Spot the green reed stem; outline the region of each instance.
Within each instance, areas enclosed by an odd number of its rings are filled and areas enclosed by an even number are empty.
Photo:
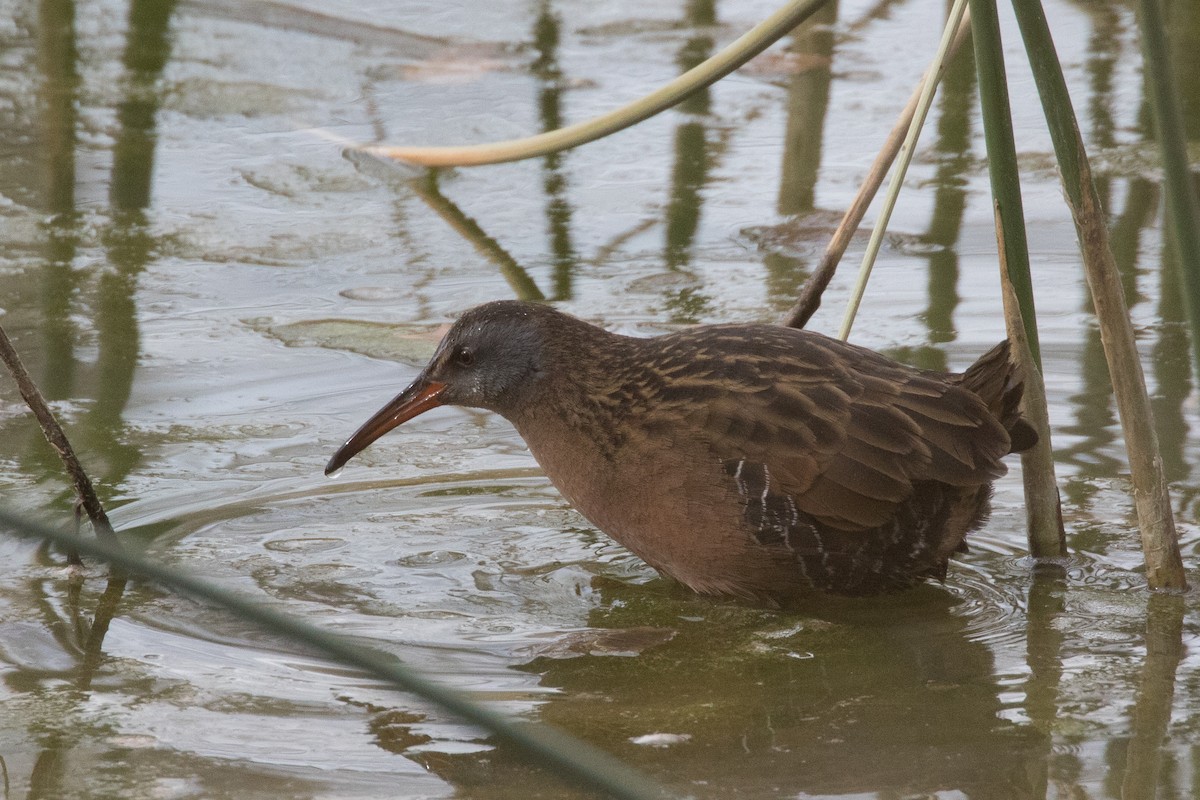
[[[575,147],[622,130],[659,113],[681,102],[689,96],[731,73],[787,34],[821,7],[828,0],[791,0],[761,23],[713,56],[650,94],[611,112],[571,126],[525,138],[470,146],[436,147],[369,146],[361,149],[367,153],[429,167],[472,166],[508,162],[541,156]]]
[[[263,605],[191,574],[150,560],[104,541],[86,539],[42,525],[0,509],[0,527],[22,538],[40,538],[66,546],[187,595],[208,601],[230,610],[240,617],[315,649],[338,662],[361,670],[432,702],[521,749],[535,763],[544,765],[584,786],[627,800],[660,799],[668,796],[664,790],[627,765],[595,747],[551,726],[523,723],[474,702],[463,693],[441,685],[397,661],[394,656],[374,650]]]
[[[1200,206],[1187,155],[1186,138],[1180,109],[1179,94],[1170,69],[1170,54],[1160,0],[1141,0],[1139,10],[1144,68],[1162,156],[1168,221],[1166,226],[1179,254],[1188,311],[1192,328],[1192,353],[1197,379],[1200,379]]]
[[[1011,117],[1011,110],[995,0],[970,0],[971,19],[989,172],[994,200],[998,206],[1006,256],[1008,277],[1014,287],[1021,312],[1027,340],[1037,368],[1041,370],[1041,360],[1019,176]]]
[[[995,0],[969,0],[987,154],[996,219],[999,252],[1005,298],[1006,322],[1026,372],[1024,415],[1038,432],[1038,443],[1022,455],[1029,549],[1034,558],[1058,558],[1066,555],[1066,543],[1055,476],[1047,406],[1044,395],[1041,360],[1022,201],[1005,67]]]
[[[1150,588],[1182,589],[1186,587],[1167,483],[1142,368],[1118,270],[1109,243],[1107,222],[1092,176],[1088,159],[1041,0],[1012,0],[1055,149],[1067,202],[1074,221],[1124,434]]]

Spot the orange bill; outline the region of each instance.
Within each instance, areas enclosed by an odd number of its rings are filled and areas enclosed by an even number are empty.
[[[355,432],[330,459],[324,471],[327,476],[338,470],[355,455],[392,429],[428,410],[441,405],[440,396],[447,386],[443,383],[418,379],[374,415]]]

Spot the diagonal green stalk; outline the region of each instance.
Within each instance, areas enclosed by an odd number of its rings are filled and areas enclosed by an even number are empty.
[[[988,164],[997,223],[1002,283],[1005,288],[1005,312],[1011,338],[1018,342],[1026,374],[1024,415],[1038,432],[1038,443],[1022,454],[1029,549],[1034,558],[1059,558],[1067,553],[1054,471],[1048,414],[1041,377],[1041,362],[1021,192],[998,17],[995,0],[969,0]]]
[[[378,678],[431,701],[522,750],[532,762],[550,767],[563,777],[615,797],[630,800],[661,800],[669,795],[643,775],[603,751],[550,726],[522,723],[473,701],[464,694],[440,684],[399,662],[394,656],[362,646],[347,637],[340,636],[256,602],[190,573],[155,562],[105,541],[84,538],[23,519],[0,508],[0,527],[22,538],[38,538],[76,549],[81,554],[106,561],[134,575],[143,577],[187,595],[220,605],[240,617],[315,649],[339,663],[356,667]]]
[[[882,208],[874,226],[844,316],[838,335],[843,341],[847,339],[866,288],[867,283],[910,164],[941,73],[967,6],[967,0],[956,0],[947,19],[938,49],[924,79],[917,105],[890,179]]]
[[[1192,353],[1197,379],[1200,379],[1200,205],[1187,156],[1186,139],[1179,103],[1179,94],[1169,67],[1170,55],[1160,0],[1141,0],[1139,12],[1144,68],[1162,156],[1167,203],[1168,230],[1177,247],[1192,330]]]
[[[1153,415],[1118,270],[1109,243],[1107,222],[1092,176],[1085,148],[1041,0],[1013,0],[1013,5],[1029,58],[1055,149],[1067,202],[1074,220],[1124,434],[1150,588],[1182,589],[1186,586],[1165,474],[1153,421]]]
[[[370,146],[361,148],[366,153],[429,167],[473,166],[508,162],[541,156],[575,147],[622,130],[670,108],[737,69],[787,34],[821,7],[828,0],[792,0],[718,53],[650,94],[611,112],[577,124],[521,139],[467,146],[443,147]]]

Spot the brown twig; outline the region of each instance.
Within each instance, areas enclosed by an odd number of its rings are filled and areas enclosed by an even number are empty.
[[[925,80],[924,76],[902,111],[859,190],[834,233],[817,268],[803,288],[797,301],[780,320],[781,325],[802,329],[820,306],[821,297],[832,278],[843,255],[902,145],[916,110]],[[970,15],[967,11],[960,23],[936,79],[940,78],[970,34]]]
[[[0,355],[16,382],[23,397],[37,419],[46,438],[61,458],[74,486],[78,498],[91,521],[97,537],[112,544],[118,544],[118,539],[96,494],[90,480],[75,454],[70,442],[27,371],[2,326],[0,326]]]

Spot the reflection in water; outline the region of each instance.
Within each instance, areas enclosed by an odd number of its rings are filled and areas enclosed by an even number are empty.
[[[1184,654],[1183,635],[1184,597],[1171,594],[1158,593],[1150,595],[1147,609],[1145,661],[1132,715],[1132,735],[1128,745],[1124,775],[1121,785],[1121,800],[1154,800],[1162,771],[1160,765],[1170,722],[1175,685],[1175,677]]]
[[[1192,390],[1192,374],[1188,356],[1190,348],[1184,296],[1182,268],[1177,250],[1168,238],[1162,249],[1158,314],[1158,336],[1151,351],[1151,368],[1155,383],[1151,400],[1165,475],[1173,483],[1186,481],[1191,475],[1184,450],[1191,431],[1185,417],[1185,407]],[[1175,492],[1178,500],[1196,496],[1196,489],[1182,486]],[[1196,514],[1181,514],[1184,519],[1197,519]]]
[[[94,312],[97,353],[93,363],[85,364],[74,350],[83,334],[74,318],[76,300],[87,274],[74,263],[80,243],[80,215],[75,206],[78,89],[79,79],[74,28],[74,4],[57,0],[45,0],[39,7],[38,61],[40,68],[39,141],[46,170],[41,180],[45,209],[53,214],[45,229],[42,318],[43,341],[37,378],[47,400],[93,396],[88,411],[71,432],[102,493],[125,478],[138,461],[137,449],[124,443],[122,417],[131,390],[139,349],[135,299],[137,278],[156,250],[143,214],[149,202],[155,139],[155,120],[160,100],[156,86],[169,54],[168,21],[174,3],[143,0],[132,4],[125,56],[125,100],[120,104],[110,192],[113,217],[105,238],[111,269],[100,274]],[[48,479],[57,475],[59,466],[36,431],[30,433],[26,460]]]
[[[1114,102],[1114,73],[1121,51],[1119,20],[1116,9],[1108,6],[1088,3],[1092,18],[1093,31],[1088,44],[1088,56],[1086,68],[1091,80],[1089,108],[1089,115],[1091,126],[1091,143],[1101,150],[1112,147],[1116,144],[1116,128]],[[1106,173],[1092,173],[1102,208],[1112,210],[1112,181]],[[1144,107],[1142,119],[1150,111]]]
[[[1182,481],[1190,477],[1183,450],[1189,431],[1184,415],[1184,408],[1192,389],[1192,372],[1187,355],[1200,344],[1189,336],[1186,315],[1185,290],[1180,259],[1171,237],[1164,237],[1160,278],[1159,328],[1160,336],[1153,350],[1153,370],[1158,386],[1153,400],[1157,430],[1167,477],[1173,481]],[[1163,6],[1175,85],[1178,89],[1184,132],[1190,142],[1200,141],[1200,96],[1196,90],[1196,77],[1200,72],[1200,3],[1172,3]],[[1175,493],[1183,498],[1183,505],[1195,502],[1200,493],[1198,487],[1182,487]],[[1200,193],[1200,175],[1193,160],[1193,182]],[[1200,508],[1182,516],[1194,520],[1200,517]],[[1191,320],[1192,330],[1200,328],[1200,320]]]
[[[794,71],[787,83],[786,120],[777,209],[783,215],[801,215],[814,211],[816,183],[820,173],[823,136],[828,109],[834,52],[834,29],[838,14],[838,2],[831,0],[795,30],[787,47],[787,63]],[[764,265],[767,270],[766,284],[769,301],[778,308],[786,308],[793,302],[808,275],[807,260],[775,251],[764,254]]]
[[[678,125],[675,134],[675,159],[671,183],[672,189],[667,214],[665,259],[668,267],[673,270],[687,269],[690,261],[690,251],[699,223],[702,201],[701,190],[706,180],[709,166],[705,127],[701,122],[689,121]]]
[[[1097,324],[1089,320],[1080,352],[1079,374],[1082,388],[1068,398],[1074,410],[1074,422],[1060,425],[1060,430],[1074,439],[1074,443],[1057,445],[1054,458],[1059,462],[1072,465],[1076,469],[1062,488],[1069,506],[1078,509],[1087,508],[1090,499],[1100,487],[1097,478],[1116,473],[1123,462],[1116,456],[1111,446],[1117,438],[1115,413],[1112,403],[1112,390],[1109,372]],[[1080,541],[1077,546],[1087,547],[1088,543]]]
[[[126,95],[117,108],[118,134],[113,150],[113,166],[110,187],[110,201],[114,209],[120,211],[141,210],[149,207],[156,141],[156,119],[161,99],[154,88],[170,56],[169,24],[177,0],[133,0],[130,6],[129,27],[123,59],[126,75]]]
[[[665,243],[664,260],[668,270],[686,272],[691,260],[691,251],[699,225],[703,199],[702,190],[708,179],[711,163],[706,126],[701,120],[710,113],[711,92],[707,87],[698,91],[677,106],[677,112],[689,116],[676,127],[674,146],[675,159],[671,175],[670,194],[666,210]],[[670,292],[664,299],[673,323],[696,323],[709,307],[711,298],[693,286]],[[712,37],[705,33],[698,33],[684,43],[675,60],[681,72],[692,69],[710,56],[714,45]],[[688,0],[685,11],[685,24],[695,27],[710,27],[716,23],[715,0]]]
[[[554,288],[552,298],[556,300],[570,299],[572,295],[572,274],[578,259],[572,244],[570,230],[572,209],[567,198],[567,183],[562,167],[566,153],[550,153],[543,160],[543,187],[547,197],[546,216],[554,267]],[[544,133],[563,127],[561,108],[562,90],[562,73],[557,61],[557,52],[561,22],[551,9],[549,0],[543,0],[535,20],[534,45],[538,54],[531,68],[539,83],[538,107]]]
[[[79,442],[90,451],[104,454],[106,469],[101,473],[102,483],[112,486],[130,474],[140,461],[139,447],[126,441],[123,414],[131,393],[140,347],[136,300],[137,278],[153,258],[156,244],[140,211],[115,212],[112,225],[105,237],[109,261],[116,269],[101,275],[95,305],[95,330],[98,349],[95,369],[102,378],[95,387],[95,401],[77,426]]]
[[[42,350],[47,366],[37,376],[40,388],[47,399],[52,401],[70,397],[75,381],[74,343],[77,333],[70,317],[70,303],[78,281],[72,266],[79,243],[78,221],[75,209],[75,157],[79,76],[77,68],[74,3],[69,0],[42,0],[38,12],[37,60],[40,76],[37,132],[42,169],[33,193],[41,193],[41,207],[52,215],[45,228],[44,260],[45,264],[42,292],[43,335]],[[47,453],[39,433],[34,435],[26,449],[40,474],[49,474],[58,468],[52,453]]]
[[[547,198],[545,212],[553,262],[553,288],[548,298],[527,271],[502,245],[440,190],[437,169],[427,170],[422,176],[403,180],[404,189],[412,191],[486,259],[497,266],[517,299],[533,301],[566,300],[572,297],[573,272],[579,260],[571,239],[572,208],[568,199],[568,185],[563,167],[566,153],[551,153],[543,158],[543,189]],[[563,79],[557,56],[561,23],[548,0],[543,0],[534,19],[533,43],[537,56],[529,68],[538,82],[537,104],[543,132],[562,128],[562,109]],[[408,168],[389,161],[372,165],[368,163],[369,156],[351,156],[362,166],[373,172],[381,170],[401,173]]]
[[[1168,242],[1164,242],[1160,261],[1159,338],[1151,351],[1153,373],[1158,385],[1152,401],[1166,476],[1173,482],[1188,477],[1183,447],[1188,429],[1183,410],[1190,388],[1187,334],[1184,328],[1177,258]],[[1083,505],[1096,489],[1096,479],[1121,469],[1122,460],[1110,454],[1117,436],[1116,419],[1111,406],[1111,381],[1097,325],[1089,325],[1081,352],[1082,390],[1070,398],[1076,409],[1076,423],[1063,429],[1077,436],[1076,444],[1059,451],[1058,458],[1077,467],[1076,475],[1065,488],[1071,502]],[[1102,149],[1116,145],[1113,72],[1121,51],[1119,16],[1115,7],[1086,5],[1094,29],[1088,43],[1087,70],[1091,80],[1089,107],[1093,141]],[[1130,310],[1147,299],[1140,286],[1139,260],[1145,232],[1155,223],[1160,199],[1159,185],[1144,177],[1127,178],[1124,206],[1110,224],[1112,250]],[[1096,179],[1103,205],[1111,208],[1114,182],[1100,173]],[[1143,99],[1139,115],[1142,136],[1148,136],[1146,103]],[[1090,298],[1085,298],[1085,309],[1091,314]],[[1180,22],[1186,27],[1188,14]]]
[[[109,578],[104,591],[97,601],[91,622],[86,629],[86,637],[83,642],[80,666],[76,676],[76,684],[82,690],[89,689],[104,657],[103,648],[104,640],[123,596],[127,583],[126,578],[114,572]]]
[[[938,160],[935,178],[934,206],[929,226],[924,238],[932,247],[929,257],[928,285],[929,303],[924,316],[930,343],[943,343],[955,340],[954,312],[958,305],[959,257],[957,248],[967,201],[966,186],[970,170],[974,169],[971,159],[971,124],[976,78],[973,48],[963,47],[947,69],[939,87],[939,110],[934,147]],[[926,369],[947,371],[946,354],[940,347],[925,347],[914,363]]]
[[[1055,568],[1034,569],[1027,602],[1026,643],[1026,662],[1029,672],[1025,687],[1025,710],[1036,729],[1047,735],[1037,782],[1042,788],[1037,794],[1044,797],[1047,780],[1059,785],[1071,785],[1078,776],[1078,759],[1070,752],[1056,757],[1052,750],[1050,736],[1054,730],[1058,715],[1060,684],[1063,676],[1062,651],[1064,636],[1060,628],[1060,618],[1064,615],[1067,589],[1062,570]]]
[[[42,387],[49,400],[94,395],[87,414],[71,428],[78,447],[92,457],[83,459],[98,473],[97,488],[110,490],[125,479],[141,458],[137,448],[124,442],[123,413],[131,392],[139,349],[135,296],[137,277],[153,256],[154,246],[143,212],[149,204],[158,96],[154,89],[169,55],[168,24],[174,2],[133,2],[125,58],[127,97],[118,110],[118,132],[111,185],[112,224],[105,236],[111,269],[100,276],[95,307],[96,353],[93,386],[78,387],[80,372],[74,346],[81,336],[71,320],[72,304],[78,288],[74,260],[79,241],[75,203],[78,75],[73,3],[47,0],[39,8],[39,57],[42,99],[39,116],[45,164],[46,209],[54,214],[47,232],[43,313],[45,338]],[[124,594],[126,579],[112,573],[89,618],[84,602],[84,578],[74,575],[68,582],[65,607],[56,599],[57,582],[37,582],[30,595],[40,598],[45,627],[73,664],[66,674],[56,676],[36,662],[5,674],[6,684],[34,693],[47,684],[67,677],[80,692],[87,692],[105,661],[103,641]],[[35,738],[41,748],[29,772],[28,798],[66,797],[79,775],[68,781],[68,757],[90,733],[75,719],[61,730],[39,731]],[[48,478],[58,469],[36,431],[27,450]]]
[[[1090,149],[1100,152],[1115,145],[1116,126],[1114,108],[1114,77],[1116,64],[1121,53],[1120,19],[1116,8],[1106,4],[1076,1],[1081,10],[1089,15],[1092,25],[1092,33],[1088,41],[1085,68],[1090,79],[1087,120],[1090,125],[1090,134],[1087,138]],[[1108,175],[1098,172],[1092,174],[1102,208],[1111,209],[1111,181]]]
[[[96,304],[97,372],[101,377],[94,402],[81,430],[90,448],[109,456],[102,482],[111,486],[124,479],[140,460],[137,446],[124,443],[122,415],[130,397],[140,348],[136,303],[137,278],[154,257],[157,245],[144,214],[150,203],[156,141],[156,120],[162,98],[156,88],[170,54],[169,24],[175,0],[135,0],[130,6],[126,45],[123,57],[125,96],[118,106],[118,125],[109,194],[113,219],[104,239],[111,267],[100,279]]]
[[[1185,136],[1191,141],[1200,140],[1200,94],[1195,90],[1197,77],[1200,73],[1200,3],[1190,2],[1162,3],[1163,14],[1166,24],[1167,42],[1171,57],[1170,69],[1173,73],[1173,80],[1178,92]]]
[[[33,766],[30,776],[28,797],[32,800],[39,800],[62,797],[65,793],[63,783],[66,752],[61,742],[64,737],[56,733],[40,737],[39,743],[43,748]]]
[[[471,217],[440,190],[437,169],[429,169],[422,176],[402,181],[404,188],[412,191],[487,260],[497,266],[518,300],[541,301],[549,299],[521,264]],[[545,212],[554,267],[553,287],[549,300],[571,299],[573,272],[578,260],[571,239],[571,206],[567,198],[568,186],[563,168],[565,153],[552,153],[543,158],[543,187],[547,200]],[[561,23],[548,1],[544,0],[534,20],[533,40],[537,56],[531,65],[531,71],[539,83],[538,106],[543,132],[562,128],[562,75],[557,59]],[[384,170],[401,173],[407,168],[391,162],[370,165],[367,156],[359,156],[354,159],[372,171]]]
[[[1134,177],[1127,180],[1124,206],[1120,212],[1110,223],[1110,244],[1120,276],[1124,294],[1130,308],[1146,299],[1140,292],[1137,284],[1138,272],[1137,266],[1145,232],[1156,220],[1160,196],[1159,185],[1143,177]],[[1087,297],[1087,310],[1091,312],[1090,297]]]
[[[62,581],[34,580],[29,587],[30,596],[40,598],[38,606],[45,630],[51,634],[59,652],[52,656],[46,653],[24,658],[6,653],[5,687],[12,692],[45,698],[47,710],[28,714],[27,724],[33,748],[9,748],[3,759],[5,798],[10,787],[9,761],[32,760],[27,779],[18,773],[11,782],[19,787],[24,779],[28,785],[26,797],[53,800],[72,795],[68,788],[75,789],[84,779],[72,757],[81,744],[105,735],[94,722],[88,721],[82,706],[105,662],[103,647],[104,639],[126,587],[125,578],[111,575],[103,592],[97,599],[86,595],[84,577],[77,575],[66,581],[66,596],[58,596]],[[68,692],[49,691],[64,683],[74,688]],[[94,599],[94,612],[89,619],[88,609]]]
[[[821,149],[832,77],[832,62],[834,45],[833,28],[838,16],[838,1],[830,0],[793,33],[786,51],[797,69],[788,81],[786,108],[786,129],[783,142],[783,156],[777,208],[780,214],[789,215],[805,213],[814,210],[815,188],[821,162]]]
[[[21,664],[23,668],[5,673],[5,685],[25,691],[35,691],[47,681],[66,680],[80,690],[89,690],[104,660],[103,642],[122,598],[127,583],[125,577],[115,574],[109,577],[102,593],[94,598],[86,590],[86,577],[74,573],[65,582],[41,580],[32,581],[29,586],[30,595],[39,598],[38,608],[46,630],[50,633],[58,650],[70,658],[72,664],[64,669],[44,668],[36,663]],[[54,566],[56,562],[43,550],[45,566]],[[59,596],[60,588],[65,585],[65,596]]]
[[[43,194],[42,206],[52,213],[69,215],[75,211],[75,158],[79,78],[75,28],[75,9],[73,0],[42,0],[38,6],[37,61],[41,79],[39,83],[38,131],[43,171],[37,184]]]
[[[421,199],[457,232],[473,245],[477,251],[489,261],[497,266],[513,291],[517,299],[533,301],[545,300],[545,296],[525,270],[499,243],[485,232],[474,219],[465,214],[457,205],[443,194],[438,185],[438,170],[429,170],[424,177],[414,179],[406,183]]]
[[[634,657],[595,655],[535,659],[523,668],[540,675],[543,684],[562,691],[542,707],[539,717],[594,742],[672,786],[679,794],[710,798],[866,794],[907,796],[955,790],[970,798],[1028,798],[1037,795],[1029,779],[1047,745],[1045,733],[1002,721],[991,651],[966,635],[966,619],[955,612],[953,599],[941,589],[924,589],[890,600],[832,601],[795,618],[656,593],[643,586],[605,585],[603,605],[588,620],[593,629],[672,630],[676,635]],[[530,772],[502,747],[496,753],[462,755],[426,754],[417,757],[471,799],[509,797],[530,784]],[[660,734],[665,748],[634,745],[633,738]],[[546,785],[526,797],[559,796],[560,787]]]

